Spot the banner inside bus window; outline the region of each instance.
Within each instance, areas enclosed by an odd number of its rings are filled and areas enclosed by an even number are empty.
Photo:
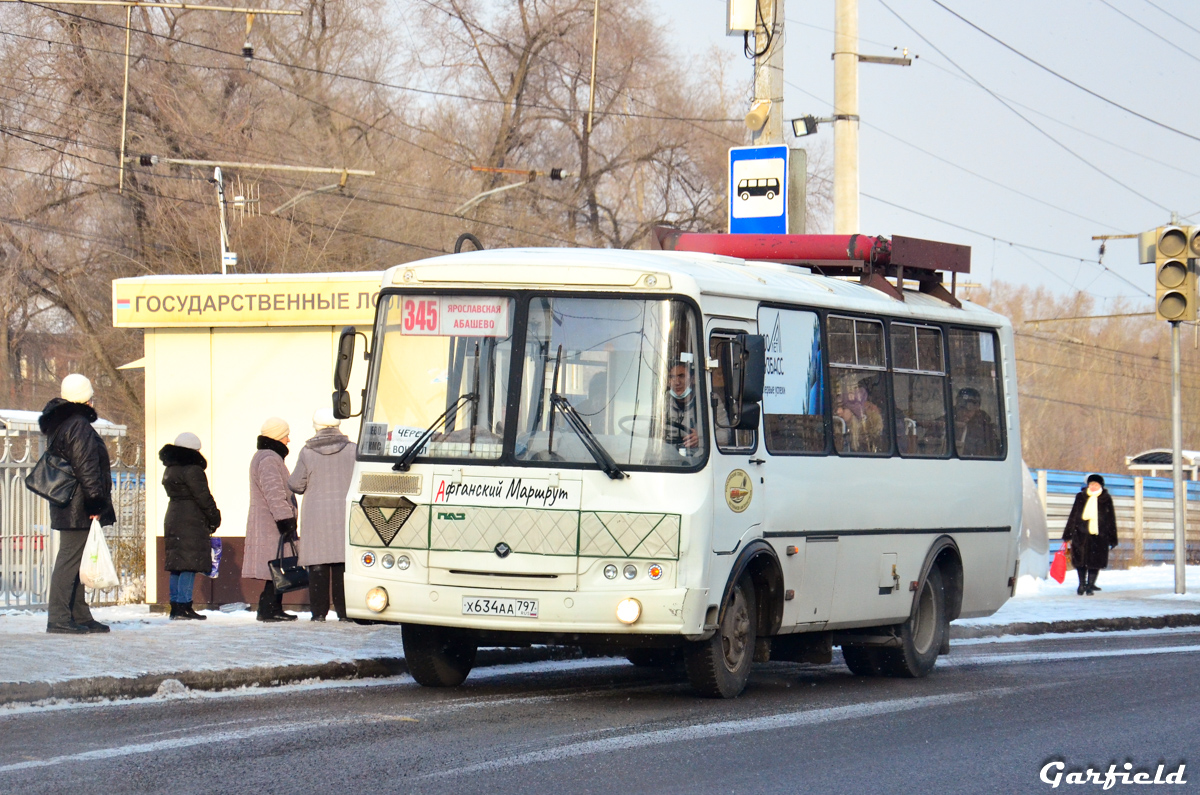
[[[509,337],[510,299],[497,297],[455,296],[427,297],[423,296],[407,297],[402,298],[400,327],[403,335],[449,336],[456,337]]]

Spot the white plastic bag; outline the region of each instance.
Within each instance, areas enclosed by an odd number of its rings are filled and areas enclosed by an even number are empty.
[[[100,523],[93,518],[81,563],[79,576],[83,584],[95,590],[101,590],[115,587],[120,584]]]

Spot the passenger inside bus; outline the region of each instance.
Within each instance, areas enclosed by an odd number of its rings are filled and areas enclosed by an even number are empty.
[[[680,448],[681,454],[692,456],[699,447],[698,418],[696,395],[693,387],[692,366],[689,362],[675,361],[670,367],[668,373],[668,389],[664,427],[664,439],[667,444]]]
[[[885,451],[884,426],[881,412],[875,403],[870,400],[870,390],[878,378],[858,376],[852,372],[842,377],[838,390],[834,411],[835,447],[839,453],[877,453]]]
[[[964,457],[993,457],[999,454],[999,446],[995,422],[981,407],[981,396],[979,390],[971,387],[964,387],[958,391],[955,407],[956,442],[958,454]]]

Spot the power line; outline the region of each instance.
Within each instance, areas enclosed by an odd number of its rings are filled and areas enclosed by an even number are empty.
[[[1114,183],[1122,187],[1151,204],[1169,213],[1170,208],[1141,193],[1084,158],[1072,149],[1061,142],[1027,117],[993,91],[985,86],[916,29],[895,11],[883,0],[877,1],[904,25],[925,42],[980,88],[1006,107],[1011,112],[1073,157]]]
[[[1192,140],[1200,142],[1200,137],[1171,126],[1114,101],[1082,85],[1032,58],[964,17],[938,0],[929,0],[980,33],[1028,62],[1093,97],[1136,117],[1162,128],[1176,133]]]
[[[1017,392],[1020,397],[1034,400],[1071,406],[1106,413],[1112,413],[1163,421],[1169,421],[1170,417],[1103,406],[1100,406],[1030,394],[1025,392]]]
[[[1138,27],[1146,31],[1156,38],[1167,44],[1189,58],[1200,63],[1200,58],[1152,29],[1128,14],[1116,7],[1106,0],[1098,0],[1103,4]]]
[[[1151,0],[1145,0],[1143,1],[1155,8],[1167,16],[1186,27],[1195,32],[1200,34],[1200,30],[1174,14],[1168,11],[1161,6]]]

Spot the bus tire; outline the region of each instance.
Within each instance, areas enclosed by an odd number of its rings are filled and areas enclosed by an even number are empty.
[[[882,650],[876,647],[865,646],[843,645],[842,650],[842,655],[847,666],[853,675],[866,677],[882,675],[883,669],[880,654]]]
[[[712,698],[732,698],[739,695],[747,683],[753,659],[756,639],[756,608],[754,587],[749,577],[743,576],[731,591],[729,601],[717,631],[708,640],[689,643],[684,650],[684,659],[689,681],[697,694]]]
[[[679,661],[679,655],[677,649],[661,649],[647,648],[645,649],[631,649],[626,652],[626,657],[630,663],[637,667],[644,668],[671,668]]]
[[[461,632],[442,627],[405,623],[401,628],[404,653],[409,672],[418,683],[427,687],[456,687],[466,679],[474,664],[477,650],[477,644]]]
[[[919,678],[928,675],[933,669],[948,628],[943,583],[939,569],[935,566],[929,570],[915,603],[909,619],[900,626],[901,647],[880,650],[884,669],[889,676],[905,678]]]
[[[765,196],[767,200],[773,200],[775,197],[775,192],[770,190],[768,190]]]

